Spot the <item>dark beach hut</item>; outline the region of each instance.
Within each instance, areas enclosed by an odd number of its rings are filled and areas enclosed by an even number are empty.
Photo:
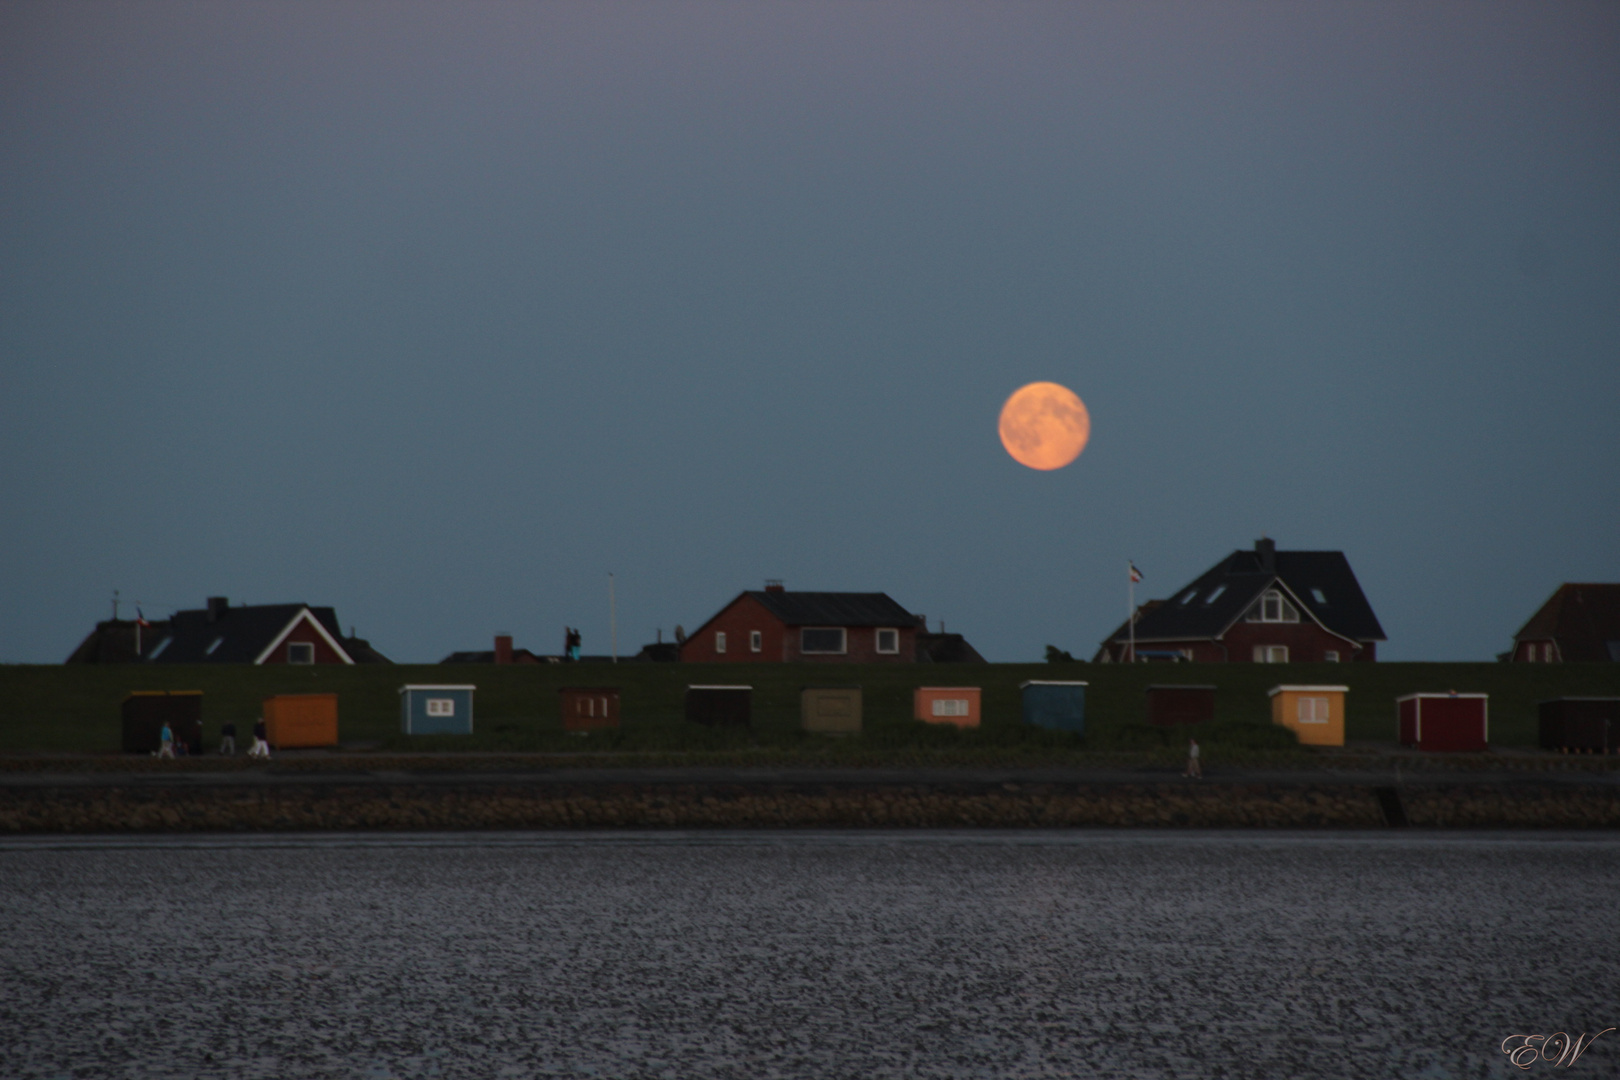
[[[1085,726],[1085,696],[1088,683],[1083,681],[1063,681],[1031,680],[1020,684],[1024,723],[1043,728],[1083,734]]]
[[[585,732],[593,730],[618,728],[620,724],[620,690],[616,687],[567,687],[559,689],[560,709],[564,731]]]
[[[1542,749],[1571,753],[1613,753],[1620,749],[1620,698],[1580,697],[1566,697],[1538,703],[1539,743]]]
[[[177,743],[184,743],[189,754],[202,753],[202,691],[134,691],[127,694],[122,704],[122,749],[124,753],[146,754],[155,753],[161,748],[161,728],[167,723]]]
[[[1146,688],[1147,702],[1147,723],[1157,726],[1169,726],[1211,722],[1214,716],[1216,687],[1212,685],[1181,685],[1151,685]]]
[[[751,723],[751,685],[688,685],[685,697],[685,716],[688,721],[716,727],[749,727]]]

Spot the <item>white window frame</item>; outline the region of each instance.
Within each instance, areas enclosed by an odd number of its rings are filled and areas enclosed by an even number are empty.
[[[1301,619],[1298,611],[1283,594],[1281,590],[1267,589],[1246,616],[1245,621],[1270,624],[1289,623],[1298,623]],[[1275,606],[1273,615],[1272,604]]]
[[[1286,645],[1255,645],[1253,652],[1253,658],[1255,663],[1289,663],[1289,651]]]
[[[1336,663],[1340,662],[1340,653],[1336,650],[1324,650],[1324,662]]]
[[[800,653],[804,655],[847,655],[848,639],[848,633],[845,627],[801,627]],[[835,649],[810,649],[805,647],[805,634],[818,631],[833,631],[839,635],[839,647]]]
[[[426,698],[425,703],[425,715],[432,717],[455,717],[455,698]]]
[[[749,632],[749,645],[751,653],[758,653],[762,652],[762,632],[758,630],[753,630]]]
[[[897,655],[900,650],[899,632],[897,628],[877,628],[874,633],[874,644],[875,650],[878,654]],[[883,648],[883,637],[886,633],[893,635],[891,648]]]
[[[931,715],[935,717],[966,717],[970,715],[970,702],[966,699],[953,699],[937,698],[931,702]]]
[[[1297,699],[1296,711],[1297,722],[1303,724],[1325,724],[1329,722],[1331,713],[1330,701],[1327,697],[1311,696],[1302,696]]]
[[[717,654],[725,654],[727,651],[727,632],[718,630],[715,634],[715,650]]]
[[[287,664],[292,665],[313,665],[315,661],[315,645],[310,642],[287,642]],[[307,649],[307,659],[295,659],[295,650]]]

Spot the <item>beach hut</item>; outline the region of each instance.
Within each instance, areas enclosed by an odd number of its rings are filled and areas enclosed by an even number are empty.
[[[401,731],[411,735],[432,734],[471,734],[473,729],[473,713],[474,685],[446,685],[415,684],[402,686],[399,691],[401,706]]]
[[[925,722],[953,725],[964,728],[977,728],[981,721],[981,687],[919,687],[914,692],[914,718]]]
[[[1301,745],[1344,746],[1344,696],[1350,688],[1342,685],[1277,685],[1269,691],[1273,723],[1293,731]]]
[[[840,687],[806,687],[801,690],[801,723],[805,731],[830,734],[858,734],[862,728],[862,689],[857,686]]]
[[[1397,698],[1399,742],[1426,751],[1476,751],[1486,749],[1488,740],[1488,695],[1481,693],[1416,693]]]
[[[266,725],[267,741],[276,749],[335,746],[338,741],[338,702],[336,693],[277,695],[262,700],[262,715]]]
[[[595,687],[566,687],[559,690],[560,708],[564,730],[570,732],[585,732],[593,730],[618,728],[620,724],[620,692],[619,688]]]
[[[1216,686],[1204,685],[1177,684],[1173,685],[1151,685],[1146,688],[1147,704],[1146,714],[1148,723],[1157,726],[1169,726],[1204,723],[1214,720]]]
[[[1037,727],[1083,734],[1085,725],[1085,696],[1088,683],[1081,681],[1063,681],[1031,680],[1020,684],[1024,722]]]
[[[177,744],[184,743],[188,754],[202,753],[202,691],[133,691],[126,695],[121,708],[122,730],[122,749],[124,753],[147,754],[158,752],[161,746],[161,730],[166,722]]]
[[[1540,702],[1538,706],[1539,744],[1542,749],[1571,753],[1613,753],[1620,749],[1620,698],[1580,697],[1567,697]]]
[[[716,727],[749,727],[751,723],[751,701],[752,687],[747,685],[688,685],[685,697],[685,716],[688,721]]]

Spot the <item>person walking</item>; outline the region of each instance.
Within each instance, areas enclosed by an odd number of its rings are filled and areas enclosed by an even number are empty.
[[[254,742],[248,756],[269,759],[270,749],[267,740],[267,731],[265,722],[261,716],[256,722],[253,729]]]
[[[160,749],[157,756],[161,758],[175,759],[173,731],[166,720],[162,726],[160,734]]]
[[[1202,778],[1201,765],[1201,753],[1199,745],[1195,739],[1190,739],[1189,743],[1187,767],[1184,776],[1191,778]]]
[[[222,725],[219,753],[226,756],[234,756],[236,729],[234,722],[227,722]]]

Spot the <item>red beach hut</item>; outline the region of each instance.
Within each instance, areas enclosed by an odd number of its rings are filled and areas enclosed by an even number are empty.
[[[1397,698],[1399,742],[1426,751],[1476,751],[1486,749],[1488,740],[1488,695],[1481,693],[1418,693]]]

